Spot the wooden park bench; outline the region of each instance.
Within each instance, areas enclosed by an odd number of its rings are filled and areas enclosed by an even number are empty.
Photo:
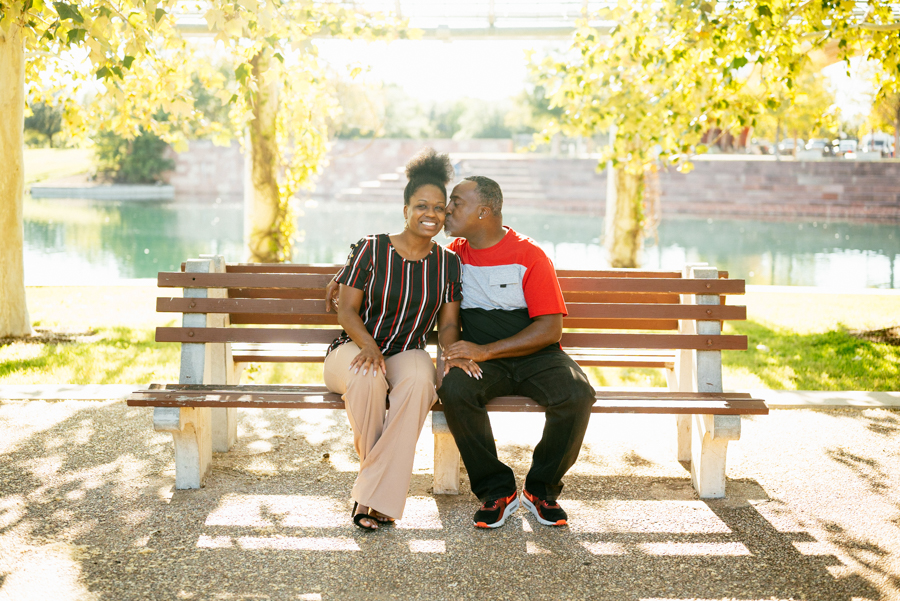
[[[183,313],[182,327],[157,327],[156,341],[182,343],[179,384],[157,384],[128,396],[127,405],[154,407],[154,428],[174,435],[177,489],[199,488],[209,469],[213,452],[228,452],[237,438],[237,407],[344,409],[343,400],[320,384],[276,385],[240,385],[242,365],[252,362],[323,362],[327,346],[340,332],[335,313],[325,313],[324,288],[340,266],[226,264],[221,256],[208,256],[186,262],[181,272],[159,272],[159,287],[183,288],[183,298],[157,298],[157,311]],[[597,389],[594,413],[674,414],[678,461],[690,461],[692,482],[702,499],[725,496],[725,461],[728,442],[740,438],[741,416],[768,414],[766,403],[747,394],[722,392],[721,350],[746,350],[747,337],[721,334],[722,321],[746,319],[746,307],[724,304],[725,295],[744,294],[744,283],[703,264],[686,267],[684,273],[640,270],[557,271],[568,309],[561,344],[583,366],[650,367],[665,369],[668,390],[653,391]],[[459,493],[459,455],[438,402],[433,408],[434,458],[434,493]],[[488,411],[515,412],[545,410],[530,398],[499,397],[489,403]]]

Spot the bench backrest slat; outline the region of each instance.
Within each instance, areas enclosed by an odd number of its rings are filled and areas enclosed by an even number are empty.
[[[316,265],[304,264],[274,264],[252,263],[226,264],[226,273],[291,273],[324,274],[334,275],[343,266],[336,264],[320,264]],[[558,277],[627,277],[650,278],[682,278],[681,272],[675,271],[661,271],[639,270],[624,268],[612,268],[604,270],[556,270]],[[728,271],[719,271],[719,278],[728,278]],[[182,263],[182,271],[184,271],[184,263]]]
[[[737,306],[657,304],[638,305],[609,303],[569,303],[567,307],[569,319],[586,319],[590,318],[635,320],[658,319],[702,319],[711,320],[734,319],[746,319],[746,307]],[[325,300],[297,299],[267,299],[195,298],[161,297],[157,299],[157,311],[162,312],[238,314],[242,313],[303,316],[310,315],[334,315],[325,312]]]
[[[708,336],[703,335],[564,332],[560,343],[566,348],[665,349],[726,350],[747,350],[747,336],[723,335]],[[159,327],[156,331],[156,342],[207,343],[222,343],[227,342],[250,343],[328,344],[341,334],[339,329],[266,328],[217,328]]]
[[[587,361],[601,361],[604,353],[625,350],[634,356],[635,363],[672,361],[653,354],[681,349],[712,350],[747,349],[746,336],[674,333],[679,329],[679,320],[698,320],[708,322],[746,319],[746,307],[723,304],[727,295],[744,294],[744,280],[727,280],[727,272],[718,272],[720,280],[683,278],[679,272],[606,269],[601,271],[557,270],[569,314],[563,322],[562,346]],[[157,311],[227,315],[227,323],[241,327],[209,328],[173,327],[157,328],[157,341],[191,343],[240,343],[243,349],[254,347],[257,355],[273,352],[276,358],[320,361],[325,347],[341,332],[334,312],[325,313],[324,288],[341,266],[337,265],[286,265],[233,264],[225,266],[226,273],[160,273],[158,280],[161,287],[226,289],[227,298],[158,298]],[[720,305],[682,304],[682,295],[719,296]],[[428,344],[435,344],[436,336],[432,332]]]

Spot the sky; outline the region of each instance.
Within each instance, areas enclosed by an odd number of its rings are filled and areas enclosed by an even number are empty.
[[[551,48],[565,50],[568,40],[559,39],[551,41],[521,40],[457,40],[448,42],[432,40],[401,40],[389,43],[337,40],[319,40],[315,42],[321,56],[340,72],[356,66],[370,67],[365,76],[367,81],[399,84],[410,96],[426,102],[453,100],[466,97],[495,101],[515,96],[525,89],[527,74],[525,51],[532,48],[540,50]],[[836,100],[845,118],[854,114],[867,113],[871,104],[871,89],[860,61],[854,61],[849,78],[843,63],[833,65],[824,70],[836,92]]]
[[[339,70],[346,69],[345,65],[371,66],[367,76],[369,82],[397,83],[410,95],[423,101],[453,100],[466,97],[495,101],[517,95],[525,88],[527,73],[525,51],[530,48],[564,47],[566,41],[547,42],[520,40],[460,40],[449,42],[430,40],[401,40],[389,43],[379,42],[368,44],[362,41],[315,40],[321,56]]]

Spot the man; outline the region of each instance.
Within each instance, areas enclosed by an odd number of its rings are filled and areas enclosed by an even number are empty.
[[[544,434],[534,450],[532,465],[525,480],[521,501],[542,525],[559,526],[567,524],[567,516],[556,500],[563,487],[561,479],[577,459],[595,398],[593,389],[581,368],[562,350],[559,343],[566,308],[552,262],[533,241],[502,225],[502,193],[498,184],[485,176],[467,177],[453,189],[446,212],[445,232],[457,238],[448,247],[459,255],[463,266],[463,298],[460,314],[463,338],[444,349],[445,374],[438,392],[448,424],[468,472],[472,490],[484,504],[473,516],[476,528],[499,528],[519,506],[518,491],[513,471],[499,460],[485,404],[494,397],[519,394],[533,399],[546,408]],[[469,374],[475,366],[466,362],[477,363],[476,377]]]

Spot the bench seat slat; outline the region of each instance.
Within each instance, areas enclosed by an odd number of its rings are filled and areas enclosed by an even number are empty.
[[[134,392],[127,400],[128,406],[176,407],[312,408],[344,409],[340,395],[328,392],[325,386],[294,386],[291,391],[275,386],[257,386],[231,388],[208,386],[182,386]],[[642,391],[598,391],[592,413],[605,413],[712,414],[763,415],[769,412],[763,401],[742,393],[662,393]],[[493,399],[487,406],[489,412],[543,412],[544,408],[527,397],[506,396]],[[442,405],[438,402],[432,410],[443,411]]]
[[[190,394],[229,393],[238,393],[242,394],[263,392],[275,394],[298,395],[317,395],[328,394],[326,386],[319,384],[269,384],[233,385],[209,384],[205,385],[189,384],[152,384],[149,389],[135,392],[134,395],[163,395],[173,392]],[[613,390],[602,388],[595,388],[595,394],[598,398],[615,399],[669,399],[692,400],[715,399],[736,399],[749,400],[753,397],[749,393],[731,392],[703,392],[671,392],[663,389],[655,390]],[[526,398],[515,396],[508,398]]]

